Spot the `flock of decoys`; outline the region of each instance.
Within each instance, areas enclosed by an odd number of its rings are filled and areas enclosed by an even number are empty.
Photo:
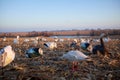
[[[105,54],[106,56],[108,52],[105,47],[104,43],[103,38],[106,37],[106,34],[102,33],[100,36],[100,44],[98,45],[93,46],[92,44],[92,40],[91,40],[88,42],[82,42],[80,45],[81,48],[90,52],[94,54],[97,54],[98,52],[105,56]],[[15,52],[13,50],[11,45],[9,45],[0,50],[0,67],[4,67],[11,63],[14,59],[15,57]],[[77,42],[75,39],[71,44],[70,46],[73,47],[75,47],[76,49],[76,50],[71,50],[66,53],[67,54],[62,54],[64,55],[60,58],[64,58],[70,60],[74,60],[72,61],[77,60],[84,60],[90,57],[84,54],[84,53],[79,50],[77,50],[77,46],[76,47]],[[26,50],[25,54],[26,52],[26,57],[29,58],[31,58],[44,55],[43,52],[44,51],[40,48],[32,47],[33,48],[28,48],[30,49]],[[57,44],[54,42],[48,42],[44,43],[44,45],[45,47],[50,49],[51,50],[55,48],[57,48]],[[17,38],[19,38],[18,36]],[[26,41],[28,41],[27,39]]]

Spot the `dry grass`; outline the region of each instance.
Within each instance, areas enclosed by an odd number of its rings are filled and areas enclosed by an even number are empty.
[[[92,60],[80,61],[78,63],[78,70],[74,71],[72,71],[72,63],[64,59],[59,59],[60,55],[61,56],[68,51],[72,49],[68,47],[70,42],[66,41],[67,42],[57,42],[58,46],[59,45],[57,49],[52,51],[48,50],[46,50],[43,46],[43,42],[40,41],[38,45],[33,45],[31,40],[29,43],[23,43],[23,38],[20,39],[20,44],[12,44],[13,40],[14,39],[10,38],[6,40],[8,41],[3,42],[0,38],[0,48],[2,48],[7,45],[12,45],[13,49],[14,50],[16,54],[16,58],[15,59],[12,63],[5,67],[3,69],[4,74],[2,74],[2,68],[0,71],[0,79],[7,80],[119,80],[120,78],[120,40],[114,40],[107,43],[107,48],[109,51],[111,55],[107,58],[100,57],[97,55],[90,55],[91,59]],[[25,52],[30,46],[41,47],[44,51],[44,55],[42,56],[37,57],[33,58],[26,58],[25,56]],[[48,40],[52,41],[54,39],[48,39]]]

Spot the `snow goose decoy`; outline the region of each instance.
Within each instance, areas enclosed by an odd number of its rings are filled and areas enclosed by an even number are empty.
[[[9,64],[13,61],[15,57],[15,52],[11,49],[13,48],[9,45],[0,50],[0,66],[3,67],[7,66]]]
[[[15,44],[19,44],[19,40],[18,39],[14,39],[13,42]]]
[[[44,43],[45,48],[47,48],[51,50],[55,49],[56,47],[57,49],[57,44],[54,42],[48,42]]]
[[[87,59],[89,57],[87,56],[83,53],[80,51],[76,50],[72,50],[68,52],[61,57],[62,58],[64,58],[72,61],[83,60]]]
[[[78,70],[78,61],[81,60],[85,60],[89,58],[88,56],[87,56],[83,53],[77,50],[73,50],[71,51],[70,51],[65,54],[60,58],[64,59],[68,59],[66,60],[72,61],[72,71],[74,71]]]
[[[3,41],[6,41],[7,40],[5,36],[3,39]]]

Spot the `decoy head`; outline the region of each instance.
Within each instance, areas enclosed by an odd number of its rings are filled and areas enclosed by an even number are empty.
[[[92,52],[93,48],[94,47],[90,44],[87,48],[88,51],[91,52]]]
[[[43,51],[40,47],[38,50],[38,51],[40,55],[43,55]]]
[[[44,43],[45,48],[46,47],[50,47],[46,44],[48,43]]]

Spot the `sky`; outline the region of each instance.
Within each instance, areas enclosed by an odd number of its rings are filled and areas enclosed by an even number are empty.
[[[120,29],[120,0],[0,0],[0,32],[16,32],[35,31],[42,31],[61,30],[69,30],[76,29],[80,30],[87,29],[99,29],[97,28],[106,29]]]

